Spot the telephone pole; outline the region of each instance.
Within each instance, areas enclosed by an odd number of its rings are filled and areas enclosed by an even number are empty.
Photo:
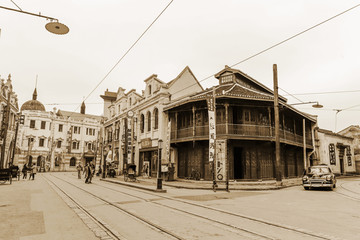
[[[273,63],[273,72],[274,92],[274,111],[275,131],[275,155],[276,159],[275,164],[275,173],[277,185],[281,185],[282,177],[281,167],[280,154],[280,141],[279,120],[279,111],[278,90],[278,82],[277,69],[277,65]]]

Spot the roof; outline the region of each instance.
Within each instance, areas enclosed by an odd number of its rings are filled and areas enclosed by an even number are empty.
[[[105,100],[114,100],[112,101],[116,100],[117,94],[116,92],[113,92],[106,90],[104,95],[101,95],[99,96]]]
[[[332,132],[331,130],[323,129],[319,128],[318,131],[318,132],[330,135],[339,137],[344,138],[350,139],[350,140],[354,139],[354,138],[343,135],[336,133]]]
[[[61,110],[58,110],[57,115],[60,116],[66,117],[70,117],[76,120],[84,120],[85,118],[89,118],[94,119],[99,121],[103,118],[102,116],[87,114],[82,114],[77,112],[73,112]]]
[[[32,100],[30,100],[24,103],[21,107],[21,111],[27,110],[36,111],[46,111],[44,106],[41,102],[37,100],[37,91],[35,87],[33,94],[33,96]]]
[[[189,71],[189,72],[193,77],[196,81],[196,82],[200,87],[203,91],[203,88],[191,70],[189,66],[186,66],[182,71],[177,77],[170,81],[166,84],[167,87],[171,87],[185,72],[185,71]]]

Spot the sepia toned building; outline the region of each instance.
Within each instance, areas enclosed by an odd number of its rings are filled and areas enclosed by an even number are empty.
[[[154,74],[144,80],[145,84],[145,88],[140,95],[133,89],[126,93],[124,88],[119,87],[118,92],[105,91],[104,95],[101,95],[104,101],[104,115],[107,119],[104,124],[104,143],[106,147],[105,152],[109,153],[111,148],[111,159],[118,167],[119,173],[122,173],[127,164],[133,163],[137,165],[137,174],[142,172],[144,164],[148,166],[150,176],[156,176],[159,148],[163,142],[163,149],[170,145],[170,141],[166,141],[166,136],[168,124],[168,117],[163,109],[165,105],[172,101],[181,99],[196,92],[203,90],[201,86],[188,66],[176,77],[176,78],[166,83],[161,80]],[[167,151],[163,150],[162,153],[163,164],[167,165],[170,159],[165,155],[171,150],[167,147]]]
[[[352,125],[338,132],[338,134],[349,137],[353,138],[354,150],[353,148],[354,154],[353,156],[355,163],[356,174],[360,174],[360,126],[358,125]]]
[[[313,165],[322,164],[326,164],[331,167],[333,172],[338,175],[342,175],[355,174],[356,168],[354,153],[355,149],[354,138],[350,137],[337,133],[335,133],[329,130],[321,129],[316,129],[316,148],[317,160]]]
[[[216,180],[221,181],[228,179],[240,180],[251,179],[255,180],[275,178],[275,138],[274,95],[272,90],[239,70],[227,66],[214,76],[220,81],[218,85],[184,98],[166,103],[163,109],[171,122],[171,144],[177,169],[177,176],[181,178],[188,178],[194,170],[200,173],[202,179],[209,180],[213,179],[209,160],[209,139],[214,137],[209,132],[209,127],[216,128],[215,132],[216,138],[215,155],[213,156],[215,163]],[[289,105],[286,98],[279,96],[280,111],[279,115],[280,133],[281,172],[283,178],[301,177],[305,166],[309,166],[311,160],[314,156],[314,129],[316,125],[316,118],[300,111]],[[209,99],[214,102],[215,114],[215,120],[209,119]]]
[[[1,127],[0,134],[0,168],[8,168],[12,162],[18,149],[16,148],[15,137],[16,128],[17,122],[16,123],[18,108],[18,101],[17,96],[14,91],[12,84],[11,75],[9,75],[5,83],[5,79],[1,79],[0,104],[0,120],[1,118],[0,127]]]
[[[85,114],[85,103],[82,104],[80,113],[60,110],[56,112],[56,108],[52,111],[47,111],[42,103],[37,100],[37,92],[35,87],[32,99],[24,103],[21,107],[21,113],[24,117],[24,124],[20,126],[18,136],[21,152],[19,156],[17,164],[21,166],[27,163],[31,164],[35,162],[40,171],[70,171],[74,170],[78,162],[82,162],[83,166],[86,162],[93,161],[99,166],[100,160],[100,152],[97,152],[98,139],[100,127],[101,116]]]

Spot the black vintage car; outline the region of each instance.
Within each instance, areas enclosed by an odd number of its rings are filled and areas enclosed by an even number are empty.
[[[303,186],[305,190],[307,190],[311,188],[328,188],[332,190],[332,189],[336,187],[336,178],[330,167],[326,165],[320,165],[316,166],[312,166],[307,169],[304,173],[302,180]]]

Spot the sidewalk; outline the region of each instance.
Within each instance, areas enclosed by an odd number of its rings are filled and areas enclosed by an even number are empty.
[[[36,174],[35,180],[22,180],[18,181],[14,178],[11,186],[8,181],[4,184],[0,184],[0,239],[13,240],[46,240],[50,239],[55,240],[80,239],[97,239],[94,234],[83,222],[76,214],[59,196],[49,185],[40,174]]]
[[[292,179],[283,179],[282,184],[278,186],[275,180],[257,181],[229,181],[229,190],[274,190],[292,186],[297,186],[302,184],[301,178],[294,178]],[[114,178],[110,178],[100,179],[100,180],[113,183],[119,184],[151,191],[156,191],[157,179],[155,178],[146,178],[141,176],[137,178],[136,182],[129,181],[125,182],[123,175],[121,175]],[[165,192],[167,187],[179,188],[188,189],[197,189],[212,190],[212,181],[198,180],[200,181],[191,180],[177,179],[174,181],[161,181]],[[226,186],[225,181],[218,184],[217,190],[225,190]]]

